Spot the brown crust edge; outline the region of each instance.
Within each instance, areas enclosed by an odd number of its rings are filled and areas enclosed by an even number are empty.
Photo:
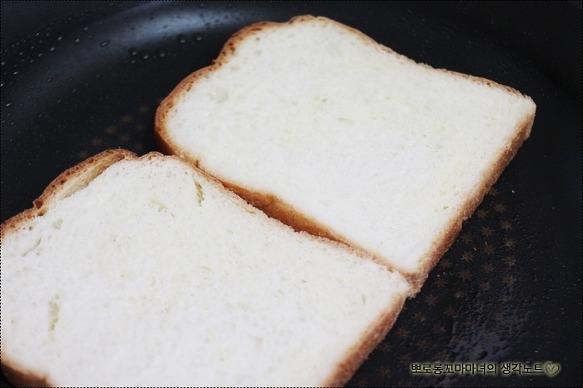
[[[17,387],[51,387],[46,377],[41,377],[33,373],[15,368],[8,364],[3,361],[1,367],[2,371],[11,384]]]
[[[0,235],[3,240],[5,235],[13,231],[22,223],[29,221],[38,216],[42,216],[53,201],[66,197],[81,189],[111,165],[123,159],[137,157],[134,153],[123,149],[105,150],[104,151],[83,161],[76,165],[71,167],[60,174],[50,182],[39,197],[33,201],[33,207],[25,210],[3,222],[0,226]]]
[[[387,335],[396,321],[401,311],[406,300],[406,296],[404,295],[396,299],[391,306],[379,320],[370,326],[369,330],[363,334],[361,342],[354,344],[344,360],[339,363],[336,368],[324,382],[321,386],[332,387],[336,387],[343,386],[347,383],[373,350],[378,346]]]
[[[463,222],[469,219],[502,174],[505,169],[513,159],[524,142],[529,136],[534,120],[535,114],[533,111],[532,115],[525,117],[523,121],[517,126],[518,130],[507,146],[498,156],[494,163],[493,163],[479,186],[477,186],[474,192],[460,208],[458,215],[454,217],[430,252],[425,256],[429,257],[421,268],[420,274],[412,273],[403,273],[411,282],[412,286],[418,291],[422,286],[430,271],[435,267],[439,260],[447,251],[454,242],[462,229]]]

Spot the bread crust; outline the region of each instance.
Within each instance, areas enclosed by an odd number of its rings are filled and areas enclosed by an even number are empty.
[[[187,159],[201,169],[220,180],[224,185],[270,216],[276,218],[298,230],[300,230],[347,244],[364,252],[392,270],[398,270],[408,279],[414,288],[414,293],[418,292],[425,281],[429,273],[453,243],[461,230],[462,224],[477,208],[489,190],[515,155],[522,144],[529,137],[534,119],[534,113],[518,125],[506,148],[499,154],[479,185],[460,208],[457,215],[444,230],[428,252],[423,256],[427,259],[413,271],[406,271],[393,267],[373,252],[368,251],[307,215],[302,213],[272,193],[255,191],[232,182],[205,169],[203,158],[199,155],[193,155],[172,141],[165,124],[168,113],[183,94],[189,91],[198,80],[203,78],[208,74],[219,69],[237,49],[237,45],[254,34],[269,28],[280,28],[292,24],[306,22],[322,22],[336,25],[354,34],[370,46],[396,56],[404,61],[457,77],[461,77],[481,85],[502,90],[524,98],[531,98],[512,88],[487,79],[444,69],[436,69],[428,65],[416,62],[375,41],[360,31],[325,17],[316,17],[309,15],[301,15],[283,23],[271,22],[259,22],[246,27],[233,35],[226,43],[215,61],[209,66],[196,71],[185,78],[162,102],[157,111],[155,121],[155,138],[160,151],[170,154],[174,154]]]
[[[131,158],[136,158],[135,154],[127,150],[121,149],[114,149],[101,152],[66,170],[60,174],[47,186],[39,197],[33,201],[33,207],[22,212],[12,217],[1,224],[0,229],[1,238],[3,239],[5,235],[14,231],[24,223],[44,214],[50,206],[51,203],[55,200],[69,196],[78,190],[84,187],[108,167],[122,159]]]
[[[14,386],[21,387],[49,387],[51,386],[46,378],[47,377],[42,377],[30,372],[20,370],[11,366],[2,358],[2,371],[6,377]]]
[[[469,197],[467,201],[461,206],[457,216],[453,218],[431,250],[427,254],[428,259],[421,268],[421,275],[417,275],[410,273],[403,273],[411,282],[415,289],[419,290],[430,272],[454,242],[461,231],[464,221],[471,217],[471,216],[483,200],[517,152],[527,138],[529,137],[534,120],[534,113],[530,116],[525,118],[518,126],[514,136],[506,146],[506,148],[497,156],[496,161],[492,164],[482,180],[475,190]]]
[[[352,349],[348,352],[344,360],[339,363],[336,368],[323,383],[322,386],[331,387],[335,387],[344,386],[350,379],[366,359],[371,352],[375,349],[386,336],[396,321],[399,314],[407,298],[403,297],[395,300],[391,307],[387,309],[379,320],[370,326],[369,330],[363,334],[361,342],[354,345]]]

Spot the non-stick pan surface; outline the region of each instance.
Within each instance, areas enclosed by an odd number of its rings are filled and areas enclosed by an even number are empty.
[[[328,2],[204,2],[2,2],[1,115],[1,221],[27,208],[57,174],[90,155],[111,147],[124,147],[141,154],[155,149],[152,133],[156,106],[185,75],[210,63],[230,35],[247,24],[262,20],[284,21],[295,15],[310,14],[327,16],[354,27],[416,61],[488,78],[515,88],[532,97],[537,104],[537,115],[531,136],[432,273],[417,298],[409,301],[391,332],[356,373],[350,386],[408,385],[553,386],[582,386],[581,320],[582,313],[581,164],[582,159],[581,90],[581,2],[520,3]],[[445,373],[455,362],[467,365],[463,371]],[[495,366],[496,375],[481,369],[487,364]],[[2,376],[2,386],[10,386]]]

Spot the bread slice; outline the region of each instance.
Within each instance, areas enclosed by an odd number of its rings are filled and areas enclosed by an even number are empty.
[[[419,286],[459,232],[463,220],[470,216],[530,132],[535,113],[535,105],[531,99],[510,88],[488,80],[419,64],[377,43],[360,32],[324,17],[300,16],[286,23],[261,22],[243,29],[229,40],[213,64],[190,75],[161,103],[156,116],[156,135],[163,150],[187,158],[253,204],[298,229],[333,238],[368,252],[387,265],[400,271]]]
[[[59,176],[35,203],[34,207],[1,224],[1,348],[3,369],[16,385],[97,386],[291,385],[295,386],[340,385],[347,381],[369,352],[385,336],[411,290],[405,278],[344,245],[294,230],[251,206],[200,171],[179,158],[153,153],[138,157],[126,150],[111,150],[95,156]]]

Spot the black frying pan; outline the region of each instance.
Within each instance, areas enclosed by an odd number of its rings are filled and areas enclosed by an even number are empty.
[[[152,133],[156,105],[187,74],[210,63],[231,33],[252,22],[263,20],[285,21],[298,14],[324,15],[354,27],[416,61],[488,78],[513,87],[533,97],[538,107],[533,133],[473,217],[465,223],[461,235],[433,271],[419,295],[408,303],[391,332],[355,375],[349,385],[368,386],[381,385],[582,386],[581,318],[582,314],[581,276],[582,272],[581,183],[582,140],[581,63],[581,2],[518,3],[511,2],[471,3],[377,2],[373,3],[273,2],[232,3],[116,2],[2,2],[1,159],[1,221],[31,206],[31,202],[58,173],[91,155],[110,147],[125,147],[140,154],[155,149]],[[553,378],[541,373],[527,373],[525,366],[536,369],[548,360],[562,368]],[[496,376],[471,368],[488,362],[497,366]],[[463,373],[444,373],[454,362],[467,364]],[[506,376],[500,369],[508,364],[513,372]],[[411,373],[416,368],[429,373]],[[2,376],[2,386],[9,386]]]

